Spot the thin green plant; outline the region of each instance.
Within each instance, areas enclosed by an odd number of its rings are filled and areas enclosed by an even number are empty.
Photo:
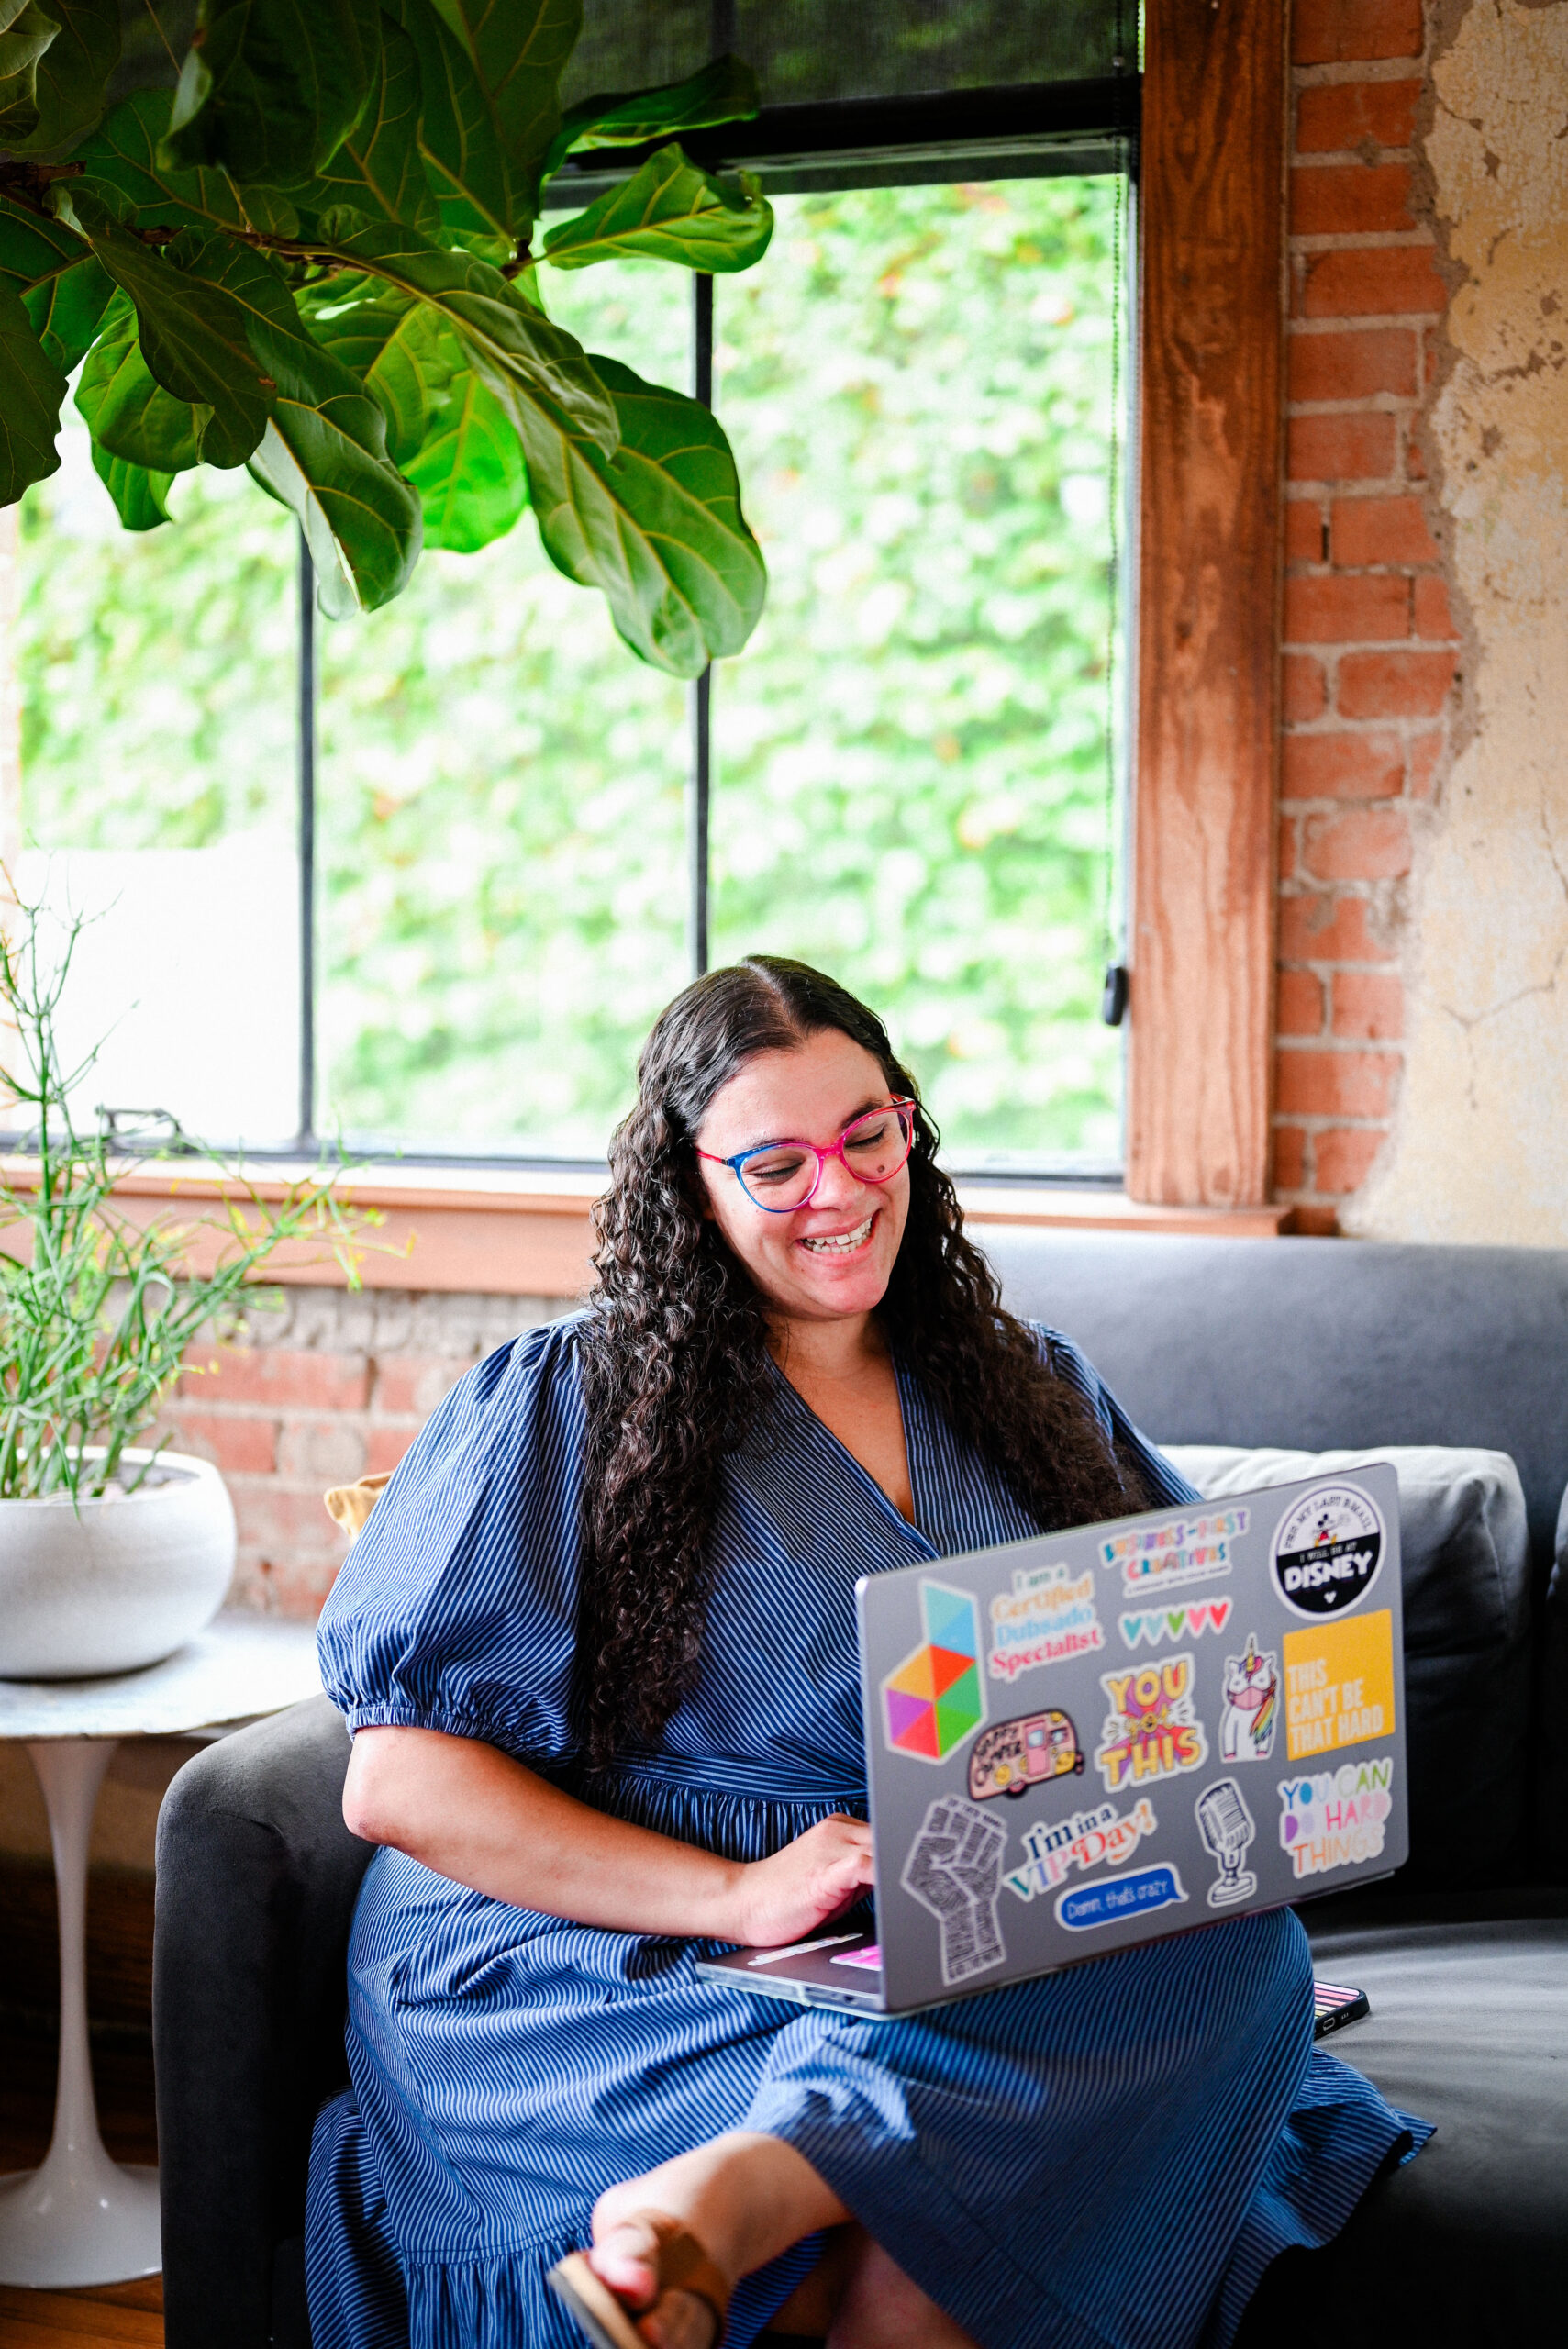
[[[323,1166],[269,1200],[239,1163],[192,1144],[192,1174],[222,1182],[214,1210],[185,1221],[154,1208],[145,1222],[128,1210],[127,1179],[149,1166],[150,1153],[127,1152],[109,1130],[83,1131],[72,1108],[101,1047],[68,1068],[62,1061],[56,1026],[83,918],[67,918],[59,954],[47,952],[39,905],[16,901],[16,917],[0,930],[0,1077],[25,1128],[18,1151],[0,1166],[0,1499],[68,1497],[72,1503],[141,1486],[160,1455],[161,1442],[128,1459],[139,1438],[150,1431],[195,1343],[236,1334],[243,1293],[274,1250],[298,1242],[331,1254],[350,1286],[358,1288],[361,1233],[376,1216],[349,1210],[338,1189],[345,1169]]]

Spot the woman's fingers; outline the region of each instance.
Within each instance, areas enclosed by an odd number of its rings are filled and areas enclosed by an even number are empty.
[[[637,2310],[648,2309],[656,2298],[659,2277],[659,2247],[655,2232],[645,2221],[635,2219],[619,2222],[594,2242],[587,2258],[603,2281]]]

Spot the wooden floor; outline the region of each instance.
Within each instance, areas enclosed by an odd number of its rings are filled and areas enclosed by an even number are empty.
[[[161,2279],[154,2277],[137,2282],[73,2292],[46,2292],[0,2285],[0,2349],[163,2349]],[[51,2120],[55,2054],[53,2043],[38,2036],[6,2034],[0,2041],[0,2171],[35,2167],[46,2150]],[[132,2046],[95,2051],[95,2072],[103,2136],[110,2154],[122,2161],[150,2163],[157,2161],[150,2054]]]
[[[0,2285],[0,2349],[124,2349],[124,2344],[135,2344],[135,2349],[162,2349],[163,2335],[161,2280],[156,2277],[139,2282],[72,2292],[43,2292]]]

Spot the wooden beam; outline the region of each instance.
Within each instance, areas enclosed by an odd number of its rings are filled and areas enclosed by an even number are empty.
[[[1273,860],[1282,495],[1284,182],[1287,12],[1276,0],[1151,0],[1147,18],[1141,150],[1141,474],[1129,1111],[1128,1189],[1134,1199],[1175,1206],[1245,1207],[1268,1198],[1273,1011]]]

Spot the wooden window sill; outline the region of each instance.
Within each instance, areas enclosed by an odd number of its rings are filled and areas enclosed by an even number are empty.
[[[384,1167],[372,1169],[343,1186],[344,1202],[380,1218],[357,1252],[360,1277],[367,1288],[484,1293],[550,1298],[577,1297],[592,1280],[590,1208],[604,1179],[592,1172]],[[1294,1209],[1271,1206],[1232,1209],[1152,1206],[1133,1201],[1118,1191],[1040,1185],[959,1185],[966,1219],[973,1227],[1005,1226],[1256,1238],[1273,1238],[1293,1228]],[[132,1219],[200,1219],[233,1186],[216,1174],[160,1168],[126,1176],[116,1191]],[[261,1275],[268,1284],[343,1286],[343,1270],[319,1244],[280,1249]],[[272,1200],[309,1168],[275,1165],[257,1174],[254,1195]],[[214,1260],[217,1238],[197,1234],[191,1253],[194,1270]],[[28,1181],[28,1162],[10,1162],[6,1172],[19,1188]]]

